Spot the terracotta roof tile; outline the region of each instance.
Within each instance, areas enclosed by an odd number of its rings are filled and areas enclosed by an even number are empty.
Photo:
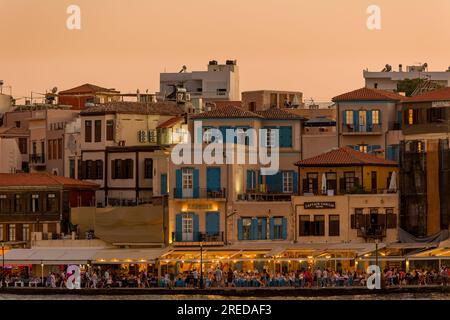
[[[296,114],[283,109],[277,108],[271,108],[261,111],[255,111],[255,113],[261,116],[266,119],[273,119],[278,120],[276,119],[283,120],[300,120],[304,118]]]
[[[95,189],[99,187],[97,184],[85,181],[74,179],[67,178],[62,176],[57,176],[46,173],[0,173],[0,187],[21,186],[61,186],[73,188],[82,188]]]
[[[330,151],[314,157],[307,159],[299,161],[294,164],[300,167],[310,167],[333,166],[361,166],[365,165],[394,166],[399,166],[396,162],[380,158],[373,155],[368,154],[360,152],[354,150],[349,147],[343,147],[338,149],[334,149]]]
[[[157,126],[157,128],[169,128],[178,123],[184,120],[184,117],[182,116],[175,116],[177,117],[173,117],[162,123]]]
[[[26,129],[22,128],[12,127],[0,127],[0,135],[5,136],[28,136],[30,133],[30,131]]]
[[[427,92],[420,95],[415,96],[408,99],[407,102],[423,102],[444,101],[450,101],[450,87],[447,87],[443,88],[432,91]]]
[[[113,114],[117,113],[128,114],[142,114],[165,115],[180,115],[185,113],[183,109],[174,102],[160,102],[152,103],[130,102],[108,102],[110,103],[101,104],[90,107],[87,108],[80,113],[81,115],[98,114]]]
[[[84,94],[91,93],[104,92],[119,93],[119,91],[98,86],[87,83],[67,90],[61,91],[58,93],[59,95],[78,94]]]
[[[257,114],[232,105],[225,105],[223,106],[217,106],[212,110],[191,116],[191,119],[196,119],[217,118],[263,118]]]
[[[342,94],[337,96],[332,99],[333,102],[350,101],[404,101],[410,98],[388,91],[369,88],[364,87],[353,91]]]

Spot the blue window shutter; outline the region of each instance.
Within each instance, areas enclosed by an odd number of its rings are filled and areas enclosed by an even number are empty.
[[[391,145],[390,144],[387,148],[387,159],[390,160],[394,160],[393,157],[394,156],[393,153],[393,146]]]
[[[377,110],[379,122],[380,127],[382,123],[382,114],[381,110]]]
[[[181,169],[177,169],[176,172],[176,192],[175,197],[178,198],[182,198],[182,171]]]
[[[238,240],[243,240],[243,224],[242,219],[238,219],[237,222],[238,236]]]
[[[182,240],[182,214],[177,214],[176,216],[176,220],[175,237],[175,241],[179,242],[180,241]]]
[[[266,240],[267,238],[267,218],[262,218],[262,240]]]
[[[345,109],[343,112],[343,120],[342,122],[345,127],[347,124],[347,116],[346,118],[347,114],[347,112]]]
[[[269,236],[270,240],[273,240],[274,238],[274,219],[272,216],[269,220]]]
[[[282,239],[286,240],[287,238],[287,218],[282,218]]]
[[[359,152],[360,150],[359,144],[358,146],[357,144],[354,148],[355,150]]]
[[[266,176],[266,180],[269,190],[269,192],[282,192],[282,175],[281,171],[279,171],[274,175],[268,175]]]
[[[359,111],[355,111],[357,110],[353,111],[353,122],[354,130],[355,132],[359,132]]]
[[[197,214],[193,214],[193,233],[194,231],[193,237],[194,241],[200,241],[199,226],[199,216]]]
[[[220,231],[220,216],[219,212],[213,211],[211,212],[206,212],[206,233],[210,235],[218,235]]]
[[[379,145],[373,145],[372,147],[372,151],[380,150],[381,148],[381,146]]]
[[[221,172],[220,168],[216,167],[210,167],[212,168],[207,168],[207,176],[206,180],[207,190],[210,191],[220,191],[221,187]]]
[[[366,126],[367,132],[372,132],[373,123],[372,118],[372,112],[373,111],[369,110],[367,111],[366,112]]]
[[[294,171],[293,172],[293,192],[296,193],[298,192],[298,173]]]
[[[262,185],[263,183],[263,175],[262,175],[260,170],[258,170],[258,181],[259,185]]]
[[[397,114],[397,121],[399,124],[401,130],[402,124],[402,111],[398,111]]]
[[[251,190],[252,188],[251,184],[253,172],[252,170],[247,170],[247,182],[246,180],[247,191]]]
[[[199,169],[194,169],[193,172],[193,198],[199,198]]]
[[[252,218],[251,225],[251,240],[257,240],[258,238],[258,220],[256,218]]]
[[[367,153],[369,153],[370,154],[373,150],[373,146],[372,145],[368,145],[367,148]]]
[[[166,195],[167,193],[167,174],[161,174],[160,179],[160,194],[162,195]]]
[[[292,127],[290,126],[283,126],[279,128],[279,137],[280,141],[279,143],[279,147],[292,147]]]

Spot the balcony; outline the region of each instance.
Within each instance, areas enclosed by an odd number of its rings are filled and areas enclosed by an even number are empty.
[[[291,201],[291,196],[295,195],[295,193],[293,192],[285,193],[265,192],[261,192],[253,190],[247,190],[246,193],[238,195],[238,200],[241,201],[254,201],[258,202],[258,201],[262,202],[267,201]]]
[[[354,186],[354,187],[348,190],[328,190],[333,192],[329,192],[331,193],[319,191],[316,190],[312,192],[305,191],[300,195],[305,196],[330,196],[349,195],[354,194],[358,195],[371,194],[393,194],[397,193],[397,190],[389,190],[388,188],[384,189],[365,189],[359,186]]]
[[[45,165],[45,154],[43,153],[38,153],[34,154],[30,154],[29,159],[30,164],[37,165]]]
[[[173,194],[175,199],[222,199],[226,198],[226,188],[215,189],[205,188],[194,188],[190,189],[182,188],[174,188]]]
[[[380,225],[373,224],[369,224],[369,225],[361,227],[357,230],[357,236],[365,238],[367,241],[368,239],[377,240],[375,239],[382,240],[385,236],[386,238],[386,229],[384,226]]]
[[[177,245],[189,246],[196,245],[200,245],[201,242],[203,246],[204,245],[223,245],[224,241],[224,233],[222,232],[213,233],[203,232],[194,232],[190,233],[176,232],[172,232],[172,239],[174,244]]]
[[[357,126],[349,124],[342,126],[342,134],[345,135],[381,135],[382,133],[382,126],[379,124],[375,124],[370,126],[368,125],[361,125]]]

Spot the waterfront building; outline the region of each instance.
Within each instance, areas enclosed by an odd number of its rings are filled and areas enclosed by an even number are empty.
[[[248,91],[242,92],[242,104],[243,108],[252,112],[265,110],[273,108],[301,108],[303,105],[303,93],[298,91],[291,91],[269,90],[258,90],[254,91]]]
[[[82,110],[91,105],[96,104],[119,101],[121,99],[120,92],[114,89],[110,89],[87,83],[82,85],[69,89],[61,91],[57,94],[58,98],[58,103],[64,105],[69,105],[75,110]]]
[[[397,71],[392,70],[392,67],[388,65],[381,71],[375,71],[363,70],[363,76],[365,80],[365,87],[375,89],[385,90],[393,92],[398,92],[398,82],[409,79],[425,79],[430,82],[432,82],[440,86],[446,87],[450,86],[450,69],[443,71],[428,71],[428,64],[408,66],[407,65],[405,70],[401,64],[400,64]]]
[[[307,159],[297,162],[300,190],[299,195],[292,198],[292,202],[295,212],[295,241],[299,243],[351,243],[372,242],[376,240],[380,242],[396,242],[398,238],[399,201],[396,180],[398,176],[398,166],[396,162],[382,159],[375,156],[359,152],[347,147],[342,147],[312,158]]]
[[[401,130],[401,102],[408,99],[401,95],[387,91],[368,88],[362,88],[333,97],[337,110],[338,134],[339,138],[338,143],[339,147],[349,146],[358,151],[375,155],[390,160],[398,161],[399,144],[402,139]]]
[[[70,220],[72,207],[89,207],[95,205],[95,191],[98,186],[92,183],[52,175],[48,173],[18,173],[12,174],[0,173],[0,241],[8,242],[10,246],[17,245],[28,246],[32,240],[51,239],[56,239],[69,234],[72,230]]]
[[[171,145],[183,142],[185,129],[185,105],[174,102],[141,103],[137,102],[114,102],[87,108],[81,112],[81,133],[80,142],[81,158],[76,164],[74,159],[69,159],[70,167],[78,167],[79,177],[84,180],[92,181],[100,185],[97,195],[98,206],[150,203],[154,195],[166,195],[168,186],[167,175],[169,163],[168,153],[165,149],[169,150]]]
[[[217,61],[213,60],[208,63],[207,71],[197,71],[187,72],[185,66],[178,72],[168,72],[160,73],[160,90],[159,94],[162,99],[174,93],[177,87],[184,87],[192,99],[196,98],[201,99],[206,102],[207,101],[223,100],[236,101],[240,101],[239,76],[239,69],[236,60],[227,60],[225,64],[219,64]]]
[[[444,232],[446,235],[449,229],[450,215],[449,135],[450,115],[450,88],[444,88],[413,97],[402,103],[403,134],[404,138],[402,142],[400,156],[400,180],[402,219],[402,227],[408,232],[418,237],[434,235]]]
[[[279,128],[280,138],[279,170],[273,175],[261,175],[261,164],[187,164],[174,165],[170,167],[169,224],[170,232],[172,236],[171,241],[175,246],[196,246],[204,242],[211,245],[235,244],[252,246],[257,243],[284,243],[293,239],[290,198],[297,192],[297,175],[294,163],[301,159],[300,137],[301,133],[301,118],[284,110],[274,108],[262,111],[251,112],[234,106],[224,106],[196,115],[192,115],[189,122],[191,135],[194,136],[194,121],[201,121],[200,138],[203,132],[202,148],[212,145],[213,140],[208,130],[217,129],[225,136],[226,129],[235,129],[239,138],[229,141],[224,138],[224,146],[229,145],[235,147],[240,143],[245,144],[246,160],[248,155],[249,138],[246,138],[246,129],[268,129],[267,136],[259,136],[259,130],[255,141],[262,140],[271,142],[270,128]]]

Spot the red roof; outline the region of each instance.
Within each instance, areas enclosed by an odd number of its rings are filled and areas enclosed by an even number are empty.
[[[356,151],[349,147],[343,147],[338,149],[334,149],[330,151],[314,157],[299,161],[294,165],[301,167],[310,167],[333,166],[363,166],[367,165],[382,166],[398,166],[397,162],[387,160],[368,154]]]
[[[113,89],[110,89],[87,83],[77,87],[62,91],[61,91],[57,94],[61,95],[76,94],[85,94],[103,92],[118,93],[120,92]]]
[[[299,120],[304,118],[292,112],[283,109],[277,108],[270,108],[265,110],[259,111],[255,111],[255,113],[261,116],[266,119],[283,120]]]
[[[234,106],[230,105],[226,105],[222,106],[218,106],[212,110],[191,116],[191,119],[228,118],[252,118],[265,119],[288,120],[298,120],[303,119],[295,114],[288,111],[277,108],[273,108],[262,111],[258,111],[252,112],[239,107]]]
[[[235,101],[221,100],[217,100],[215,101],[211,101],[211,103],[214,103],[216,107],[225,106],[230,106],[242,107],[242,101]]]
[[[410,98],[388,91],[369,88],[364,87],[353,91],[342,94],[337,96],[332,99],[333,102],[350,101],[404,101]]]
[[[178,123],[184,120],[184,117],[182,116],[176,116],[171,118],[157,126],[157,128],[169,128]]]
[[[99,185],[90,182],[74,179],[68,178],[61,176],[52,175],[48,173],[0,173],[0,187],[5,187],[20,186],[27,187],[34,186],[32,187],[41,186],[60,186],[68,188],[93,189],[97,189]]]
[[[431,91],[409,98],[407,102],[423,102],[444,101],[450,101],[450,87],[447,87],[439,89],[432,91]]]

